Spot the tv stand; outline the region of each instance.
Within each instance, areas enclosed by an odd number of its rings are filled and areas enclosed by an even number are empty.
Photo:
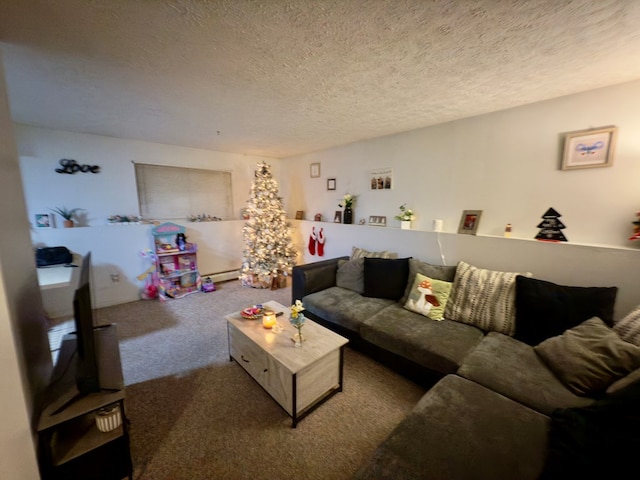
[[[52,381],[47,389],[45,405],[38,422],[40,470],[43,479],[71,479],[120,480],[125,477],[132,479],[132,465],[129,446],[128,420],[125,414],[125,391],[121,367],[116,325],[97,328],[95,334],[100,375],[101,391],[83,394],[77,388],[75,382],[75,370],[76,338],[73,333],[63,338],[58,360],[53,370]],[[111,404],[118,404],[122,421],[118,427],[108,432],[100,432],[96,425],[96,411]]]

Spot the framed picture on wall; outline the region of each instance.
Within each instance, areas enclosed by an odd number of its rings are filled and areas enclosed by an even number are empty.
[[[327,181],[327,190],[336,190],[336,179],[334,178],[328,178]]]
[[[311,163],[310,166],[310,176],[311,178],[315,178],[320,177],[320,164],[321,163],[317,162],[315,163]]]
[[[53,221],[53,215],[49,214],[39,213],[35,215],[35,224],[36,228],[41,229],[50,229],[54,227]]]
[[[475,235],[477,231],[479,224],[482,212],[482,210],[464,210],[461,218],[458,233],[462,234],[466,234]]]
[[[613,162],[617,131],[617,127],[603,127],[601,128],[578,131],[565,134],[563,155],[561,165],[561,170],[567,170],[604,167],[612,166]]]
[[[391,190],[393,187],[393,170],[390,168],[380,168],[380,169],[371,170],[369,179],[370,183],[370,189],[379,191],[384,190]]]

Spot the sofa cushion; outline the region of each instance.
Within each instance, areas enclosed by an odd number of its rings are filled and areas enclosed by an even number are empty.
[[[479,343],[484,335],[480,330],[470,325],[446,320],[439,322],[432,321],[420,315],[404,309],[400,304],[395,303],[382,311],[365,319],[360,328],[362,338],[379,347],[408,359],[430,370],[443,374],[455,372],[469,352]]]
[[[338,268],[336,274],[336,286],[348,289],[361,294],[364,292],[364,259],[362,258],[352,260],[338,260]]]
[[[386,251],[369,251],[358,247],[352,246],[352,253],[350,259],[353,260],[361,258],[397,258],[397,253],[393,252]]]
[[[570,390],[578,395],[587,395],[594,396],[603,392],[614,381],[625,376],[640,366],[640,347],[634,345],[621,339],[614,330],[606,325],[599,318],[595,317],[567,330],[562,335],[550,338],[542,342],[533,349],[556,375]]]
[[[372,258],[364,257],[364,289],[363,296],[368,297],[390,299],[396,301],[401,298],[406,288],[408,278],[409,266],[409,258],[397,259]]]
[[[551,282],[531,278],[519,277],[516,280],[516,329],[515,338],[532,345],[536,345],[545,339],[562,334],[566,330],[575,326],[593,317],[601,318],[607,325],[613,325],[613,310],[618,287],[583,287],[558,285]]]
[[[532,347],[511,337],[496,333],[489,333],[464,360],[457,374],[474,381],[507,397],[524,404],[549,416],[555,408],[564,407],[584,406],[592,403],[592,399],[576,395],[566,388],[535,352]]]
[[[456,266],[444,266],[434,265],[412,258],[409,261],[409,273],[407,287],[403,296],[399,301],[402,304],[406,303],[412,287],[412,283],[418,273],[430,278],[449,282],[453,282],[455,277]]]
[[[640,305],[639,305],[623,318],[614,324],[614,329],[622,339],[635,345],[640,346]]]
[[[460,260],[457,267],[451,294],[445,310],[445,318],[474,325],[486,332],[493,331],[511,335],[515,332],[515,279],[520,273],[496,271],[478,268]]]
[[[581,408],[560,409],[552,414],[550,427],[548,453],[541,480],[551,480],[571,478],[617,479],[630,478],[637,467],[637,454],[640,449],[640,412],[638,408],[640,401],[640,382],[635,382],[626,388],[606,396],[589,406]]]
[[[412,283],[411,293],[403,307],[409,310],[418,313],[434,320],[444,320],[444,312],[450,293],[452,287],[452,283],[430,278],[418,273]]]
[[[336,286],[305,296],[302,300],[307,311],[328,322],[336,324],[358,334],[362,322],[390,305],[394,304],[393,300],[374,298],[365,298],[353,291]]]
[[[548,434],[549,418],[477,384],[454,375],[448,375],[427,392],[410,413],[375,450],[371,457],[362,464],[353,478],[358,480],[375,479],[506,479],[530,480],[537,479],[543,468]]]

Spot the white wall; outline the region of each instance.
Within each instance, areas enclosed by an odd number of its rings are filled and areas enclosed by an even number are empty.
[[[37,412],[36,398],[42,390],[51,372],[51,360],[46,343],[46,335],[43,323],[42,307],[30,243],[15,143],[6,94],[2,56],[0,50],[0,170],[0,221],[3,230],[0,239],[0,363],[3,367],[0,380],[0,479],[31,480],[39,478],[31,420]]]
[[[331,220],[344,193],[358,194],[355,210],[356,220],[377,214],[387,216],[388,226],[400,226],[393,218],[401,204],[407,203],[418,215],[414,228],[430,231],[435,218],[444,219],[444,232],[456,232],[463,209],[484,210],[478,232],[482,235],[502,235],[506,223],[513,224],[513,237],[532,238],[538,233],[537,225],[548,208],[553,207],[559,212],[566,227],[564,232],[570,242],[636,248],[627,240],[631,232],[631,223],[640,207],[640,114],[640,81],[630,83],[394,135],[355,143],[315,153],[284,159],[283,193],[291,216],[298,210],[305,210],[307,220],[319,212]],[[619,129],[614,167],[567,171],[559,170],[563,132],[566,132],[615,124]],[[395,185],[392,191],[369,191],[369,171],[381,167],[392,167]],[[321,178],[309,179],[309,165],[313,162],[321,162]],[[326,178],[337,178],[337,191],[326,191]]]
[[[237,220],[197,223],[179,219],[172,220],[187,227],[187,239],[199,244],[198,258],[200,273],[205,274],[232,270],[241,267],[243,242],[240,209],[246,206],[257,163],[264,160],[271,164],[275,176],[279,170],[279,161],[248,155],[233,154],[46,129],[16,125],[17,141],[29,220],[33,224],[35,213],[49,213],[51,208],[58,206],[86,209],[88,226],[63,229],[59,217],[56,229],[46,230],[32,228],[31,234],[33,246],[50,246],[63,245],[80,254],[92,251],[96,305],[100,307],[137,300],[142,283],[135,278],[151,265],[139,255],[141,251],[152,246],[151,225],[106,226],[108,217],[117,214],[139,214],[133,162],[230,171],[232,175],[233,205]],[[44,298],[48,313],[52,316],[61,316],[70,312],[72,290],[45,292]],[[73,159],[81,164],[100,165],[100,173],[59,174],[55,172],[61,158]],[[113,283],[110,276],[115,273],[119,274],[120,283]],[[204,204],[201,211],[192,213],[213,213]]]
[[[299,261],[304,263],[320,259],[317,255],[311,256],[306,248],[312,227],[326,229],[325,258],[349,254],[353,245],[374,250],[386,249],[440,264],[439,239],[448,265],[463,260],[487,268],[532,272],[534,277],[568,285],[619,287],[615,316],[619,318],[640,302],[637,274],[640,269],[640,242],[629,242],[636,211],[640,210],[640,134],[640,81],[625,84],[386,137],[377,138],[283,160],[281,181],[289,215],[303,209],[307,220],[320,212],[330,223],[344,193],[358,194],[354,217],[356,221],[371,215],[387,216],[388,227],[350,226],[308,221],[296,222],[295,240],[302,253]],[[614,167],[567,171],[559,170],[562,142],[562,132],[616,124],[619,130]],[[550,206],[562,215],[568,244],[551,244],[534,241],[540,218]],[[389,191],[369,191],[369,175],[372,168],[393,167],[394,189]],[[483,209],[478,236],[458,235],[457,230],[463,209]],[[394,217],[404,202],[416,212],[415,231],[402,231]],[[321,162],[321,178],[309,178],[309,164]],[[431,233],[434,218],[444,219],[444,234]],[[326,191],[326,178],[337,178],[337,191]],[[506,222],[513,224],[513,239],[502,238]]]

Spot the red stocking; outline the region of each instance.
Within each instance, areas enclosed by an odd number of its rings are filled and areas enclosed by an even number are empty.
[[[321,227],[318,234],[318,243],[317,247],[319,256],[323,256],[324,254],[325,234],[324,236],[323,230]]]
[[[312,231],[310,235],[308,247],[309,251],[311,255],[315,255],[316,251],[316,238],[315,227],[312,227]]]

